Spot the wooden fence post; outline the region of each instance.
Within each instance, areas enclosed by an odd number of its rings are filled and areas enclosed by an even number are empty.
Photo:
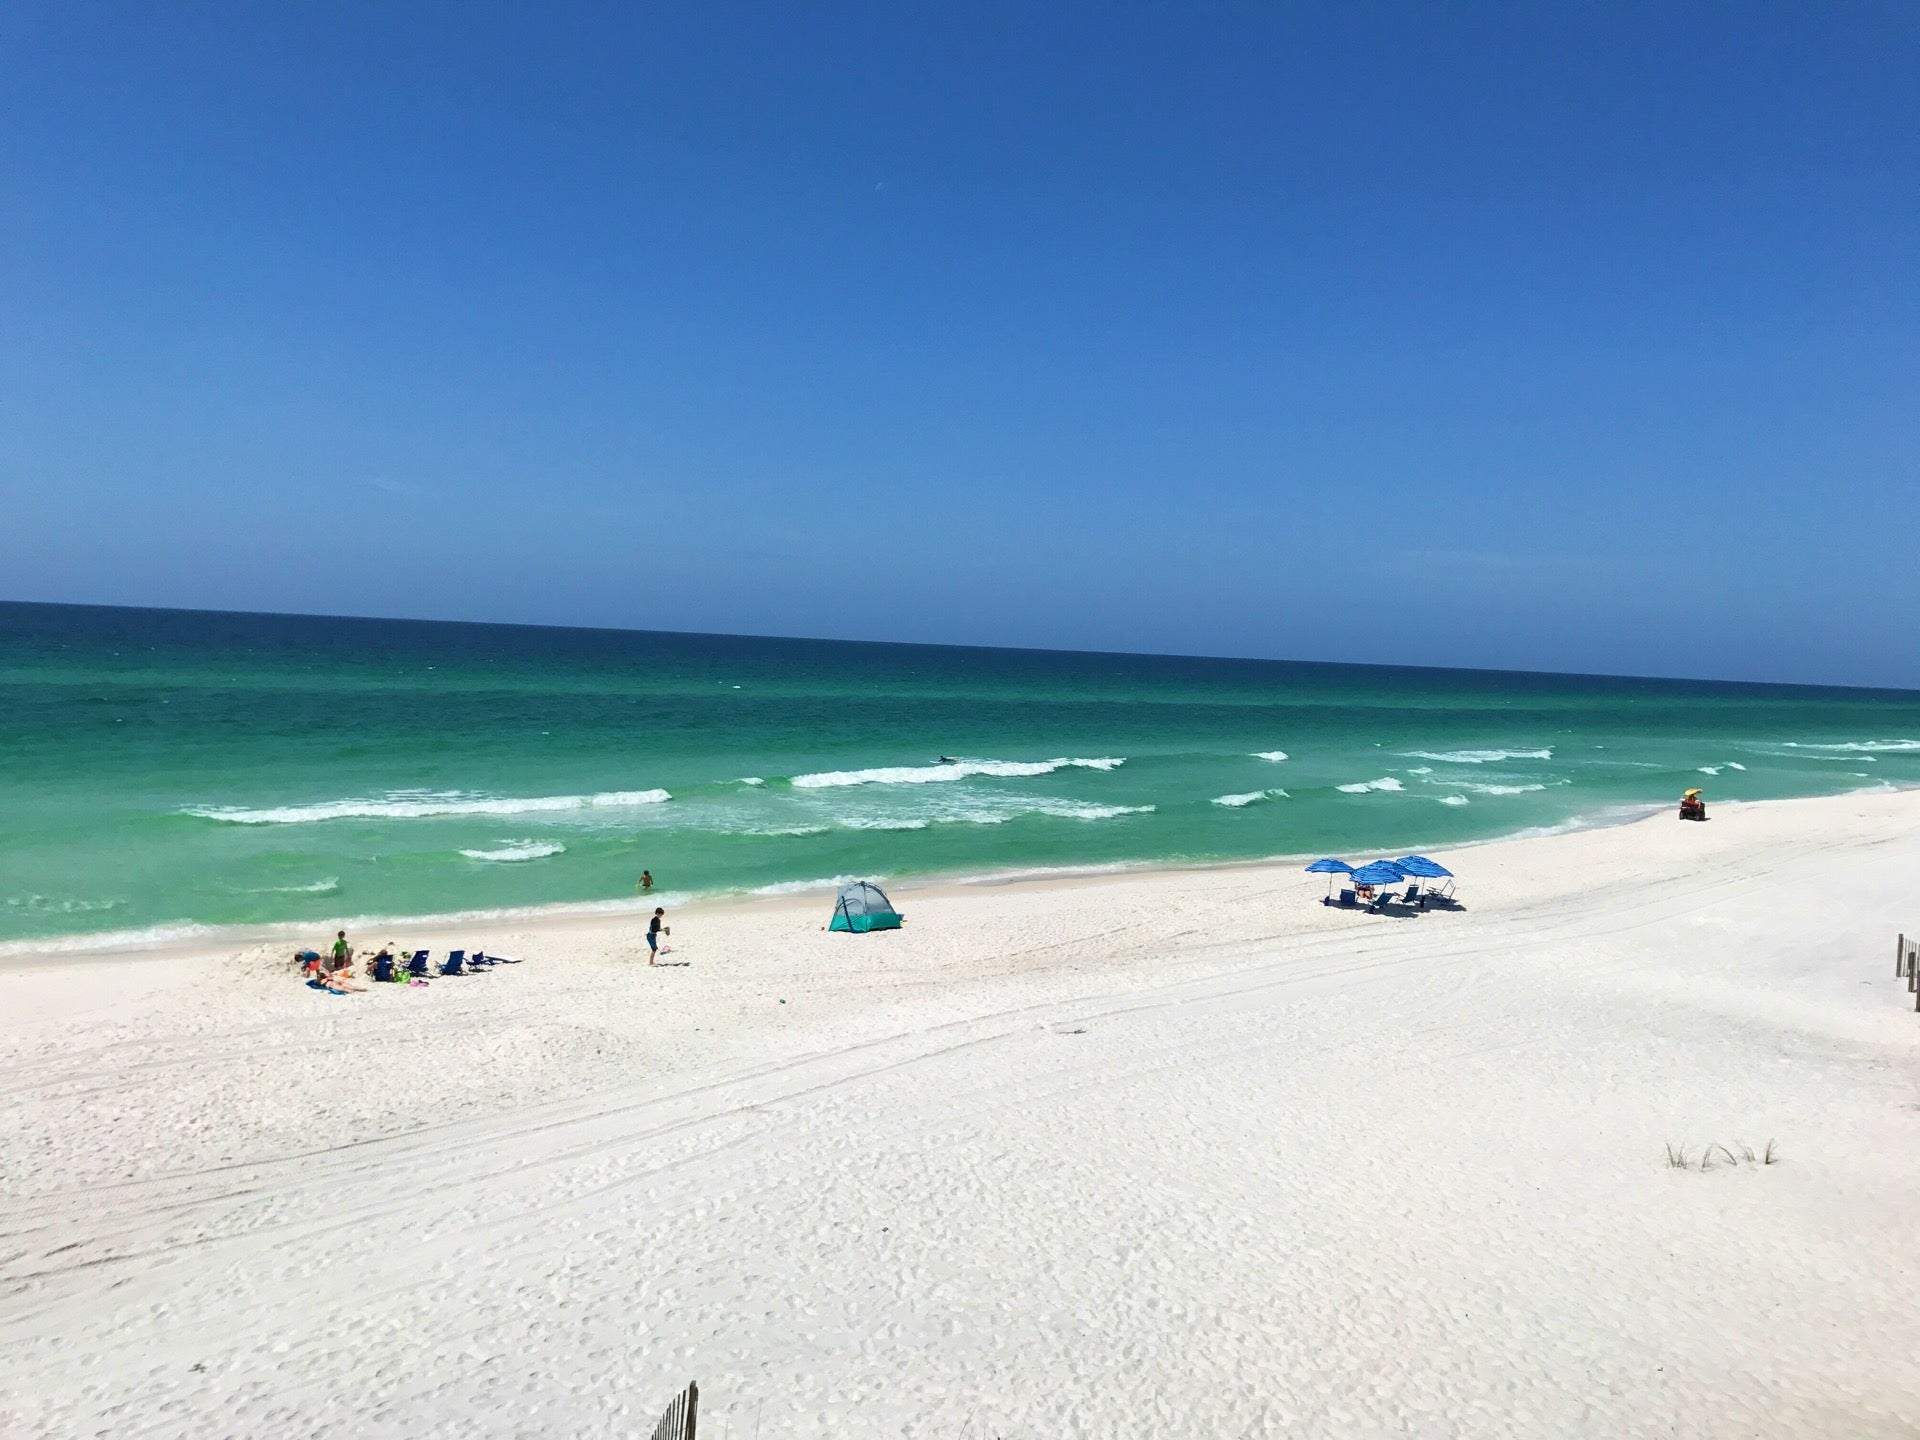
[[[1905,975],[1906,941],[1903,933],[1898,937],[1896,951],[1896,978],[1901,978]]]

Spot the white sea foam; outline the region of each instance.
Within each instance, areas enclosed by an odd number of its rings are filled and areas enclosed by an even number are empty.
[[[279,886],[260,887],[247,892],[255,894],[335,894],[341,886],[338,877],[328,877],[321,880],[306,884]]]
[[[758,787],[764,786],[765,782],[764,777],[752,776],[741,778],[735,782],[743,786]]]
[[[754,888],[748,893],[758,896],[778,896],[824,890],[833,890],[857,880],[878,881],[885,876],[848,874],[814,879],[773,883]]]
[[[384,797],[323,802],[309,805],[257,808],[226,806],[189,807],[182,813],[219,822],[247,825],[301,824],[344,819],[407,819],[464,816],[495,816],[617,809],[664,803],[672,798],[667,790],[655,789],[575,795],[524,797],[493,797],[461,792],[391,792]]]
[[[1153,805],[1130,806],[1057,799],[1021,799],[962,804],[943,804],[928,812],[911,815],[875,816],[846,816],[837,818],[835,823],[844,828],[860,830],[900,831],[921,830],[937,824],[998,825],[1032,815],[1079,821],[1097,821],[1156,812]]]
[[[1552,748],[1520,750],[1492,749],[1441,752],[1414,751],[1406,753],[1409,758],[1426,759],[1448,764],[1484,764],[1519,759],[1547,760],[1552,758]]]
[[[1211,803],[1228,808],[1243,808],[1270,798],[1286,798],[1288,792],[1278,788],[1215,797]]]
[[[1275,750],[1266,752],[1257,752],[1251,757],[1272,763],[1285,762],[1289,757],[1286,751]]]
[[[1748,768],[1739,762],[1730,762],[1726,762],[1727,768],[1740,771],[1744,771]]]
[[[1434,774],[1432,767],[1428,766],[1420,766],[1416,767],[1409,767],[1407,773],[1412,775],[1424,777]]]
[[[1721,767],[1717,766],[1699,766],[1697,772],[1711,776],[1718,776],[1721,772]]]
[[[561,843],[526,840],[509,840],[501,842],[499,848],[487,850],[475,849],[460,849],[460,855],[476,861],[507,863],[530,861],[564,853],[566,847]]]
[[[75,936],[32,939],[0,943],[0,957],[49,953],[65,953],[150,948],[211,933],[214,927],[202,924],[178,923],[118,931],[98,932]]]
[[[1856,754],[1865,753],[1920,753],[1920,740],[1908,739],[1853,742],[1815,743],[1784,742],[1786,748],[1819,752]]]
[[[990,760],[964,760],[924,766],[893,767],[805,774],[794,777],[790,783],[797,789],[834,788],[873,784],[920,784],[954,782],[972,777],[1027,778],[1046,775],[1068,767],[1108,771],[1123,765],[1124,757],[1071,758],[1064,757],[1038,762],[1025,762]]]
[[[789,837],[806,837],[829,833],[832,827],[824,824],[804,824],[787,826],[748,827],[728,832],[766,838]]]
[[[1092,821],[1156,813],[1157,807],[1153,805],[1126,806],[1071,802],[1050,802],[1032,808],[1032,812],[1058,818]]]
[[[1502,784],[1463,782],[1456,782],[1458,788],[1464,789],[1476,794],[1491,796],[1509,796],[1544,791],[1547,787],[1544,783]]]
[[[1465,795],[1453,794],[1439,797],[1439,803],[1451,806],[1463,806],[1471,803]]]
[[[1340,785],[1335,788],[1343,793],[1358,794],[1378,791],[1395,792],[1405,789],[1402,782],[1395,777],[1383,777],[1377,780]]]
[[[102,912],[122,907],[128,902],[123,899],[88,900],[77,898],[57,898],[34,894],[9,897],[4,902],[7,909],[34,914],[74,914]]]

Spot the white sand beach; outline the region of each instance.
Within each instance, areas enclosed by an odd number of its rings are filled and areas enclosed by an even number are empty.
[[[1451,851],[1465,909],[1394,918],[1323,908],[1321,880],[1279,865],[896,888],[904,931],[830,936],[824,894],[675,908],[673,968],[647,969],[639,914],[358,932],[357,943],[480,947],[525,959],[481,976],[334,998],[294,979],[287,945],[0,961],[0,1434],[10,1437],[643,1437],[676,1389],[700,1382],[702,1437],[1591,1436],[1904,1436],[1920,1433],[1920,1014],[1892,967],[1895,932],[1920,932],[1920,793],[1879,793],[1738,807]]]

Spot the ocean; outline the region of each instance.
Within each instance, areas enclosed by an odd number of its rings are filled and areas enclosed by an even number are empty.
[[[643,867],[665,897],[773,891],[845,877],[896,878],[1332,854],[1355,860],[1627,815],[1704,786],[1710,803],[1920,784],[1920,693],[1450,670],[942,647],[360,619],[0,604],[0,950],[111,943],[222,926],[308,921],[317,930],[367,917],[633,904]]]

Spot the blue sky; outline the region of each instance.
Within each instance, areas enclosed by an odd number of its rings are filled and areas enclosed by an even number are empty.
[[[1920,686],[1920,7],[1890,5],[762,6],[105,6],[17,3],[0,18],[0,597]]]

